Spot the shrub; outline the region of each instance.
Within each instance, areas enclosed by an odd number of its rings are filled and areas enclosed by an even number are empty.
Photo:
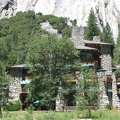
[[[62,35],[65,36],[71,37],[71,35],[72,29],[69,27],[67,27],[62,30]]]
[[[19,111],[22,107],[22,105],[20,101],[19,100],[17,101],[11,102],[3,108],[5,109],[3,110],[8,111]]]

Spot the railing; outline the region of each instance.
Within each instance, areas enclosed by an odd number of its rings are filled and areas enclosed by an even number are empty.
[[[91,64],[92,65],[93,63],[93,67],[96,74],[97,70],[97,67],[100,67],[98,65],[98,61],[96,60],[85,60],[80,62],[82,62],[82,64],[86,64],[90,65]]]

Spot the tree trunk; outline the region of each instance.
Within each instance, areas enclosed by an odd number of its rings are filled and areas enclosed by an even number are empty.
[[[91,118],[91,110],[92,109],[88,108],[88,118]]]
[[[0,117],[2,117],[2,108],[0,106]]]

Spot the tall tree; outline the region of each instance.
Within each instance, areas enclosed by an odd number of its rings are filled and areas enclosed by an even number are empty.
[[[9,95],[9,89],[8,89],[10,77],[5,74],[5,70],[4,63],[2,62],[0,62],[0,117],[2,117],[2,107],[7,104]]]
[[[119,29],[118,35],[117,42],[116,46],[114,50],[114,59],[113,60],[114,64],[120,65],[120,22],[118,25],[118,31]]]
[[[8,56],[7,58],[8,50],[7,46],[6,48],[6,43],[4,39],[2,38],[0,38],[0,118],[2,115],[2,109],[1,108],[7,103],[8,97],[8,92],[9,78],[6,74],[5,71],[6,73],[5,69],[6,71],[6,67],[8,64],[7,65],[7,60]]]
[[[103,29],[103,32],[101,38],[102,43],[103,42],[110,43],[114,43],[113,35],[109,24],[108,21],[106,25]]]
[[[56,99],[57,93],[58,95],[59,86],[62,86],[62,90],[60,92],[64,93],[62,94],[68,94],[66,93],[70,90],[67,89],[71,89],[70,86],[71,86],[69,81],[68,83],[67,80],[70,80],[74,78],[72,77],[71,77],[75,71],[75,70],[79,69],[80,65],[75,65],[78,64],[79,64],[78,59],[79,59],[78,52],[74,47],[73,43],[67,38],[63,38],[59,39],[55,36],[51,35],[45,38],[39,38],[31,44],[34,45],[30,48],[29,53],[27,60],[30,65],[32,65],[31,70],[32,75],[32,80],[30,86],[31,95],[34,100],[40,99],[43,104],[53,109],[54,103]]]
[[[85,39],[89,40],[93,40],[93,36],[99,36],[100,34],[100,30],[97,23],[97,19],[93,10],[92,8],[90,11],[90,12],[87,23],[87,26],[85,30]]]
[[[84,69],[82,70],[84,71],[80,71],[82,72],[78,74],[77,78],[78,82],[76,83],[78,83],[76,87],[77,89],[76,96],[77,106],[78,110],[88,110],[88,116],[86,117],[90,117],[92,116],[91,114],[91,110],[92,106],[97,106],[99,101],[98,97],[99,93],[98,88],[99,90],[99,83],[97,79],[97,77],[94,73],[93,70],[86,68]]]

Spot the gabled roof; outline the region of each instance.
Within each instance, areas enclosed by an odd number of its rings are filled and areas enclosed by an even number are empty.
[[[87,44],[92,44],[105,45],[110,45],[114,46],[114,44],[112,43],[98,42],[94,41],[84,40],[84,43]]]

